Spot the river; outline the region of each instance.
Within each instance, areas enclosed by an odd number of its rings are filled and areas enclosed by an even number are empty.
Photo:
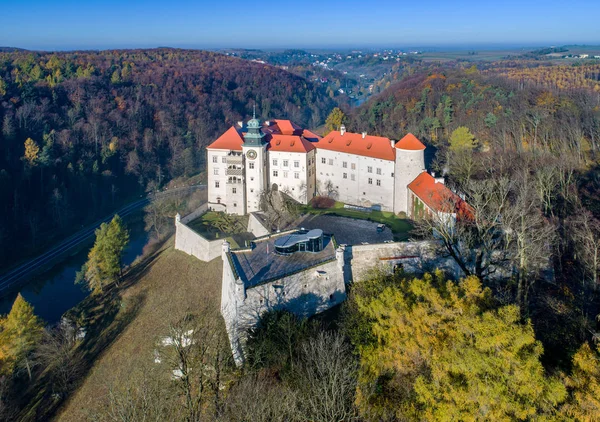
[[[86,261],[88,252],[94,241],[92,236],[89,243],[76,253],[55,264],[52,268],[35,276],[24,283],[20,289],[0,299],[0,314],[8,314],[17,295],[19,292],[34,308],[34,312],[48,324],[58,322],[64,313],[82,301],[89,293],[84,286],[74,284],[76,273]],[[144,225],[141,213],[134,213],[132,218],[127,217],[125,221],[130,232],[130,241],[124,253],[123,261],[124,265],[130,265],[142,252],[144,247],[148,240],[148,234],[144,230]]]

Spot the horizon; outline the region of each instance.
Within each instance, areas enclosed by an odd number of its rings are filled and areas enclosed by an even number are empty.
[[[50,3],[39,0],[25,0],[17,4],[4,0],[0,0],[3,10],[3,24],[0,28],[0,46],[39,51],[58,51],[157,48],[161,47],[212,50],[233,48],[271,50],[290,48],[315,49],[369,49],[380,48],[399,49],[416,48],[437,50],[529,48],[569,45],[600,45],[600,34],[594,21],[578,19],[583,10],[586,16],[600,15],[600,4],[589,0],[574,0],[566,11],[562,2],[533,0],[526,2],[509,1],[499,5],[481,4],[473,0],[464,0],[455,5],[435,0],[425,6],[384,0],[369,8],[356,0],[323,2],[308,0],[301,6],[280,4],[270,0],[258,0],[252,3],[235,0],[218,4],[203,5],[186,0],[166,3],[155,0],[142,1],[136,0],[123,4],[113,0],[102,2],[91,0],[83,4],[70,0],[60,0]]]

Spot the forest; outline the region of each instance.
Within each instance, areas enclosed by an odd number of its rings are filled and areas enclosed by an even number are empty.
[[[10,313],[0,320],[0,416],[25,420],[45,419],[70,398],[94,397],[81,414],[79,403],[62,408],[64,420],[89,420],[348,421],[497,420],[596,421],[600,412],[600,352],[599,348],[600,284],[600,94],[591,81],[598,77],[595,65],[587,67],[474,65],[462,62],[398,67],[386,80],[387,89],[358,108],[337,110],[327,94],[301,78],[272,67],[208,53],[170,50],[40,55],[22,52],[3,54],[2,91],[4,176],[12,189],[1,192],[10,202],[1,218],[16,222],[32,244],[44,221],[74,221],[78,202],[106,207],[130,194],[158,188],[167,180],[203,170],[201,148],[225,126],[246,116],[255,97],[263,117],[283,115],[311,127],[326,121],[333,129],[342,122],[352,131],[397,138],[410,131],[436,152],[431,166],[468,203],[470,212],[451,226],[434,216],[415,222],[414,239],[439,239],[439,253],[453,257],[465,276],[455,281],[438,271],[422,274],[372,272],[366,279],[349,286],[348,300],[340,307],[307,321],[282,310],[263,314],[259,325],[248,333],[247,360],[242,369],[234,366],[218,308],[220,267],[182,261],[182,255],[163,253],[158,264],[129,268],[122,281],[118,257],[127,237],[118,219],[99,232],[80,277],[94,292],[69,324],[46,329],[20,295]],[[120,337],[131,340],[136,317],[142,319],[144,301],[168,307],[170,315],[144,315],[143,354],[139,348],[123,359],[126,349],[113,350]],[[81,387],[104,352],[117,362],[143,362],[125,375]],[[157,276],[157,301],[145,284],[139,298],[129,291],[149,273]],[[84,324],[92,335],[79,340],[78,329]],[[178,291],[178,282],[188,277],[191,284]]]
[[[0,51],[0,267],[43,249],[57,239],[103,216],[134,197],[159,189],[171,180],[201,172],[204,159],[203,148],[230,125],[251,115],[254,103],[261,118],[284,116],[306,127],[314,127],[322,123],[334,103],[319,86],[277,68],[203,51],[156,49],[87,52],[43,53],[23,51]]]

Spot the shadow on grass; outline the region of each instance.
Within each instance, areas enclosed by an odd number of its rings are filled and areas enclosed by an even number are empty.
[[[83,382],[94,363],[117,339],[124,330],[137,316],[146,299],[146,293],[140,293],[123,300],[122,293],[135,284],[150,270],[164,249],[164,242],[155,251],[127,270],[123,280],[118,286],[114,285],[101,294],[91,295],[74,308],[65,313],[66,317],[86,329],[85,337],[72,352],[72,359],[79,368],[78,377],[72,380],[67,390],[56,393],[52,380],[53,375],[50,371],[44,370],[24,394],[21,402],[23,406],[16,420],[23,421],[49,420],[68,399],[70,394]]]

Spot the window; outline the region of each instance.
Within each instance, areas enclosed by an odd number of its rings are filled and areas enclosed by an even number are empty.
[[[254,169],[255,164],[254,162],[250,162],[249,165],[249,169]]]
[[[376,170],[376,174],[380,175],[382,174],[381,169],[382,168],[377,168]]]
[[[367,168],[367,172],[370,173],[374,172],[372,170],[372,166],[368,166]]]
[[[356,169],[356,164],[355,163],[351,163],[351,169],[354,170]]]
[[[253,181],[254,181],[254,177],[250,177],[250,180]]]
[[[351,180],[354,181],[355,181],[355,174],[351,174]]]
[[[299,168],[300,166],[300,162],[298,161],[294,161],[294,166],[295,168]]]
[[[284,178],[288,178],[288,171],[284,171],[283,174],[283,176]]]
[[[288,160],[283,160],[283,165],[284,167],[288,167]]]
[[[347,173],[343,173],[343,178],[346,179],[347,179]]]
[[[273,159],[272,161],[274,166],[277,166],[278,162],[278,160],[277,159]]]
[[[373,183],[373,179],[371,178],[368,179],[368,184],[372,184]]]
[[[218,168],[214,168],[214,175],[219,175],[219,170]]]
[[[232,193],[235,194],[237,193],[237,188],[233,187],[235,188],[232,188]]]
[[[253,193],[254,191],[254,189],[250,189],[250,192]]]
[[[219,181],[215,181],[215,188],[219,188],[220,186],[220,182]]]
[[[227,158],[226,157],[222,157],[222,163],[227,163]]]
[[[381,186],[381,180],[379,179],[376,180],[376,185],[379,186]]]
[[[394,177],[394,173],[392,171],[391,176],[392,177]]]
[[[277,170],[273,170],[273,177],[278,177],[278,172]]]
[[[329,165],[333,165],[333,159],[329,159]]]
[[[322,164],[326,164],[326,158],[322,158],[321,162],[322,160]]]
[[[213,156],[212,158],[212,162],[215,163],[219,162],[218,161],[218,157],[217,156]]]
[[[344,161],[343,164],[343,168],[347,168],[347,162]]]
[[[236,207],[237,207],[237,203],[234,203],[233,206]]]
[[[297,172],[294,173],[294,178],[297,179],[299,179],[299,173]]]

